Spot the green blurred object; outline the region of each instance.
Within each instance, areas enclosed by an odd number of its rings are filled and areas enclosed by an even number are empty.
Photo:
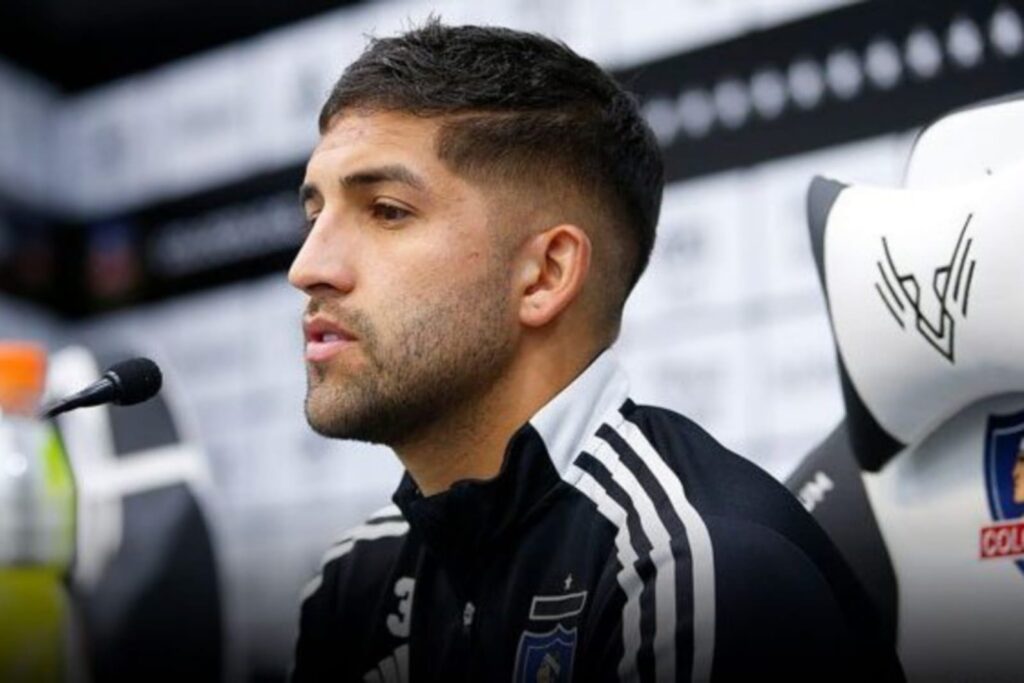
[[[0,413],[0,681],[62,681],[66,678],[69,606],[65,579],[73,561],[75,532],[75,501],[73,481],[68,461],[55,427],[50,423],[27,417]]]

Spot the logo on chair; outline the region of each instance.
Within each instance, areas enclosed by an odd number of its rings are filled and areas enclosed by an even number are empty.
[[[987,423],[984,460],[986,486],[989,505],[994,524],[983,527],[980,533],[980,559],[1013,559],[1019,568],[1024,572],[1024,410],[1015,414],[1002,416],[994,415],[990,416]]]
[[[894,259],[886,236],[881,238],[883,256],[876,264],[880,276],[875,288],[884,305],[899,326],[904,329],[911,323],[928,344],[951,363],[955,363],[955,327],[957,318],[963,319],[967,317],[969,296],[975,268],[976,260],[969,256],[973,238],[965,239],[973,214],[969,214],[960,232],[948,262],[934,269],[929,294],[934,297],[937,306],[928,305],[929,290],[921,285],[914,274],[901,270]]]

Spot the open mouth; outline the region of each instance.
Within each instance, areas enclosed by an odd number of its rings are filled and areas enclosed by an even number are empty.
[[[355,337],[341,327],[323,319],[314,319],[304,323],[305,349],[305,359],[310,362],[324,362],[355,343]]]

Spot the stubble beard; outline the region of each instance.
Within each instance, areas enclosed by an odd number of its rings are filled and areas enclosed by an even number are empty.
[[[362,360],[358,368],[335,369],[329,364],[310,364],[305,408],[307,420],[315,431],[328,438],[349,439],[383,444],[396,448],[417,439],[475,401],[494,384],[511,361],[513,344],[504,307],[505,283],[493,275],[465,290],[447,292],[438,301],[415,304],[408,302],[406,312],[382,311],[376,327],[365,312],[348,310],[340,320],[358,335]]]

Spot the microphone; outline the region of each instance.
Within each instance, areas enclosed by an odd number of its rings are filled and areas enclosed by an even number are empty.
[[[159,392],[162,384],[162,375],[158,365],[148,358],[138,357],[116,363],[109,368],[97,382],[74,394],[59,400],[40,413],[41,417],[50,418],[74,409],[108,403],[125,406],[132,405],[148,400]]]

